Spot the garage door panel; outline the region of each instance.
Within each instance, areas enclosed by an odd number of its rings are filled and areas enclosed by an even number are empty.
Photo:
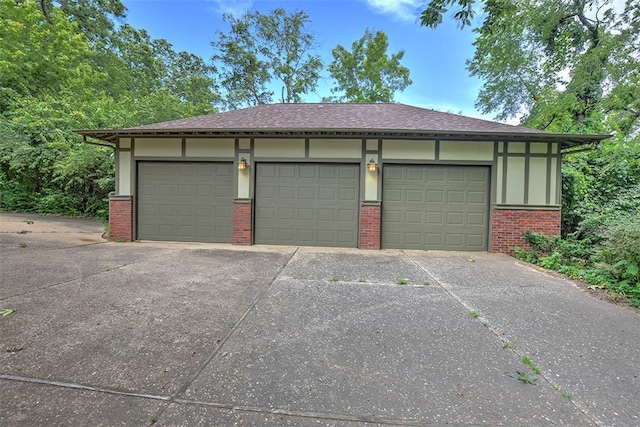
[[[281,200],[285,200],[290,201],[295,199],[295,188],[293,187],[283,186],[278,189],[278,198]]]
[[[487,224],[487,215],[482,213],[469,213],[467,219],[467,224],[469,225],[473,225],[483,227]]]
[[[357,220],[357,212],[349,209],[350,210],[338,210],[338,220],[339,222],[344,224],[348,224],[348,227],[351,227],[351,224],[355,223]]]
[[[402,221],[403,212],[398,210],[389,210],[385,212],[384,219],[385,223],[396,223],[400,224]],[[389,235],[390,235],[394,234],[390,232]]]
[[[406,232],[404,238],[405,236],[404,240],[410,244],[419,245],[422,243],[422,233],[412,232]]]
[[[357,243],[359,197],[359,178],[357,165],[315,164],[292,165],[288,164],[260,164],[256,164],[256,199],[255,238],[257,244],[278,244],[355,247]],[[274,198],[268,188],[288,188],[285,192],[279,190]]]
[[[481,184],[486,184],[488,183],[489,175],[484,172],[485,171],[472,169],[468,171],[469,175],[469,181]]]
[[[357,205],[358,199],[358,188],[340,188],[338,201],[343,201],[349,203],[356,203]],[[357,183],[356,178],[350,182],[353,183]]]
[[[464,224],[464,213],[456,212],[449,212],[446,216],[446,224],[444,225],[453,226],[463,226]]]
[[[320,188],[318,192],[318,196],[320,200],[331,201],[335,200],[336,198],[336,189],[334,188]],[[314,197],[314,192],[311,192],[311,197],[306,197],[310,199]]]
[[[465,192],[463,191],[451,191],[451,190],[447,192],[447,203],[450,204],[465,204]]]
[[[430,168],[428,169],[427,170],[427,181],[431,183],[434,183],[439,182],[443,183],[447,180],[445,178],[446,170],[442,168]]]
[[[300,167],[300,178],[303,179],[307,178],[308,179],[314,179],[317,177],[318,169],[312,166],[304,166],[304,165]]]
[[[358,168],[340,168],[339,171],[339,177],[342,181],[342,179],[347,180],[357,180],[358,178]]]
[[[485,192],[473,191],[469,191],[468,194],[468,203],[471,204],[481,204],[486,205],[487,203],[487,193]]]
[[[357,237],[356,232],[352,230],[339,230],[337,233],[337,237],[338,241],[346,246],[350,245]]]
[[[390,248],[461,250],[486,250],[488,242],[489,167],[481,166],[399,165],[387,165],[384,170],[383,182],[382,229],[382,247]],[[419,196],[424,196],[422,202]]]
[[[444,225],[444,216],[443,212],[439,212],[429,211],[427,212],[426,213],[426,219],[425,224],[430,225],[440,226]]]
[[[467,238],[467,246],[472,247],[479,247],[483,245],[484,243],[484,235],[480,234],[475,235],[471,234],[466,236]]]
[[[424,172],[423,170],[415,169],[411,169],[406,171],[406,180],[409,181],[417,181],[421,182],[424,181],[425,177]]]
[[[214,242],[231,242],[231,237],[233,200],[231,196],[233,164],[229,163],[195,162],[139,162],[138,167],[137,223],[137,235],[138,239]]]
[[[406,193],[405,201],[409,203],[424,203],[424,191],[420,189],[421,190],[407,190]]]
[[[467,182],[466,175],[466,171],[461,169],[449,169],[447,174],[448,184],[451,185],[458,183],[463,185]]]
[[[426,202],[429,203],[443,203],[445,198],[445,192],[441,190],[427,190],[427,197]]]
[[[321,208],[319,209],[318,210],[318,219],[321,221],[334,221],[335,217],[335,211],[331,209],[327,209]]]

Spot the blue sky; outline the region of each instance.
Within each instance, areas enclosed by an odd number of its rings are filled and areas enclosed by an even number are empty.
[[[419,26],[420,0],[292,0],[277,1],[257,0],[123,0],[129,12],[126,21],[134,27],[146,29],[153,38],[165,38],[178,50],[185,50],[199,55],[208,61],[214,52],[210,44],[214,39],[216,30],[226,31],[228,27],[222,20],[222,12],[240,13],[247,10],[256,10],[266,13],[278,7],[282,7],[289,11],[304,10],[310,17],[309,31],[314,35],[319,46],[318,53],[327,65],[332,59],[331,50],[339,44],[349,49],[354,41],[362,37],[366,28],[375,31],[382,30],[389,36],[389,55],[403,49],[406,53],[401,63],[410,69],[410,76],[414,83],[403,92],[396,94],[395,101],[412,105],[476,117],[491,118],[480,114],[473,105],[481,84],[478,79],[470,77],[465,65],[465,60],[470,59],[473,53],[474,33],[468,28],[460,29],[449,19],[435,30]],[[329,96],[332,82],[329,73],[324,71],[317,93],[305,95],[306,102],[319,102],[323,96]]]

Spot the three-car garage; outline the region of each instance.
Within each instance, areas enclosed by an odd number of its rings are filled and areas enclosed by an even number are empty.
[[[410,165],[390,164],[384,167],[382,183],[383,200],[382,204],[381,244],[383,248],[461,250],[487,250],[489,219],[489,167],[466,166]],[[272,163],[256,163],[254,240],[258,244],[351,247],[358,247],[360,196],[360,164]],[[137,227],[139,239],[222,243],[231,242],[233,166],[231,162],[176,162],[144,161],[138,163],[138,180]]]

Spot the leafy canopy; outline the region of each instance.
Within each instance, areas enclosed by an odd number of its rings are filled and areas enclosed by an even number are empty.
[[[313,35],[307,32],[305,27],[310,21],[309,16],[303,11],[289,13],[280,7],[267,14],[257,12],[248,12],[239,18],[227,13],[222,18],[231,26],[228,32],[216,31],[217,39],[211,43],[215,51],[213,59],[218,67],[221,87],[225,90],[225,100],[228,108],[235,108],[273,102],[274,93],[271,87],[278,82],[281,86],[280,102],[302,102],[302,95],[314,91],[323,65],[318,55],[313,52],[316,47]]]
[[[409,69],[401,65],[400,62],[404,55],[403,49],[389,57],[387,52],[389,44],[386,33],[379,31],[374,35],[367,29],[361,38],[353,42],[351,51],[339,45],[332,50],[333,60],[328,68],[335,82],[335,86],[331,89],[332,93],[345,93],[327,100],[342,102],[392,102],[396,92],[405,90],[412,82],[409,76]]]
[[[72,130],[86,128],[116,128],[156,122],[212,112],[218,99],[213,78],[213,69],[198,56],[185,52],[176,52],[166,40],[154,40],[144,31],[125,25],[115,29],[112,20],[118,13],[118,1],[106,0],[61,2],[0,0],[0,157],[0,209],[76,215],[107,216],[107,194],[114,189],[114,167],[113,150],[84,144]],[[94,10],[101,10],[101,16],[90,15]],[[105,26],[96,26],[96,22],[106,22]]]
[[[640,115],[640,6],[640,0],[626,0],[623,10],[616,9],[614,3],[607,0],[488,0],[482,3],[482,20],[480,26],[474,29],[477,34],[474,57],[467,63],[471,74],[484,81],[477,100],[477,107],[484,113],[494,112],[499,120],[522,116],[522,125],[559,132],[586,132],[595,133],[614,131],[628,136],[638,130]],[[449,6],[459,7],[453,18],[463,25],[469,25],[480,3],[473,0],[432,0],[421,16],[423,25],[435,28],[441,21]]]

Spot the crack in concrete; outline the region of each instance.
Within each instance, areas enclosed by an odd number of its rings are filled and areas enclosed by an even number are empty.
[[[404,251],[400,251],[405,257],[428,275],[434,279],[434,284],[438,285],[460,305],[470,312],[475,309],[469,304],[453,292],[446,282],[443,281],[421,265],[408,254]],[[492,335],[504,344],[509,342],[504,338],[505,334],[495,329],[491,324],[488,319],[479,316],[475,319],[479,321],[492,333]],[[600,425],[599,421],[595,418],[591,416],[573,400],[569,399],[570,404],[584,417],[587,422],[594,426]],[[541,373],[537,375],[553,388],[556,392],[560,393],[557,387],[559,387],[549,378],[541,372]],[[520,352],[513,348],[508,349],[504,348],[514,353],[520,361],[525,354]]]
[[[248,315],[272,286],[296,255],[300,249],[298,246],[288,259],[273,276],[269,283],[257,296],[237,320],[232,324],[234,325],[220,341],[218,344],[197,369],[185,382],[171,397],[166,405],[158,411],[156,415],[159,419],[166,410],[169,404],[177,401],[178,397],[186,392],[189,387],[193,384],[215,357],[219,353],[226,343],[233,335]]]
[[[130,266],[163,256],[181,251],[183,249],[179,249],[168,253],[164,253],[149,257],[142,260],[128,263],[125,263],[111,267],[101,271],[78,277],[73,278],[68,280],[47,285],[32,289],[22,293],[10,295],[9,296],[0,298],[0,302],[11,298],[23,296],[43,291],[49,289],[92,277],[107,272],[116,270]],[[90,246],[88,245],[78,245],[81,246]],[[98,245],[103,243],[94,243]]]

